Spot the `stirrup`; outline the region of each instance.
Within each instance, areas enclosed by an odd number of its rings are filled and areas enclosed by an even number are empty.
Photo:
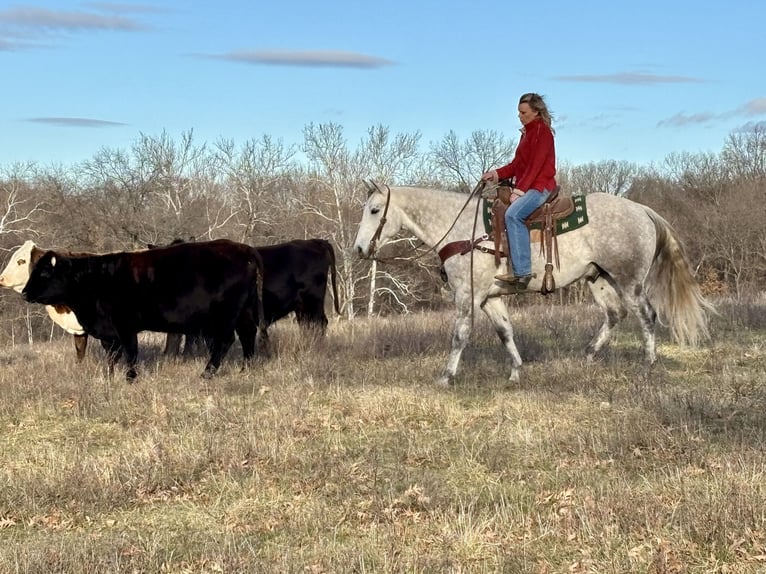
[[[515,283],[517,280],[516,276],[512,273],[505,273],[503,274],[499,274],[494,277],[497,280],[508,283]]]
[[[533,276],[531,273],[527,275],[521,276],[516,279],[515,285],[518,290],[525,290],[528,286]]]
[[[526,289],[531,280],[534,276],[534,274],[530,274],[521,276],[517,276],[512,273],[506,273],[504,274],[499,274],[494,277],[497,280],[508,283],[513,284],[520,289]]]

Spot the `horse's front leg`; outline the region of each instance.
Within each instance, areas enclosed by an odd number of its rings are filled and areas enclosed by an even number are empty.
[[[520,378],[520,369],[522,365],[522,360],[514,340],[513,333],[513,329],[510,320],[507,306],[500,297],[494,297],[486,300],[482,306],[483,311],[484,311],[493,324],[500,339],[510,356],[511,360],[511,373],[509,377],[509,381],[514,382],[518,382]]]
[[[471,329],[470,302],[467,306],[458,304],[457,314],[453,330],[451,350],[448,359],[446,368],[442,376],[437,381],[439,385],[446,386],[451,384],[455,376],[462,353],[465,348],[470,337]]]

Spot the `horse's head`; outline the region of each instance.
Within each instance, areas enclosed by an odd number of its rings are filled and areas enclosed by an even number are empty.
[[[400,225],[394,211],[390,209],[391,190],[386,186],[385,191],[374,182],[368,183],[364,182],[368,189],[368,197],[365,203],[354,246],[355,250],[360,257],[369,258],[375,257],[377,249],[382,246],[394,235],[399,231]]]

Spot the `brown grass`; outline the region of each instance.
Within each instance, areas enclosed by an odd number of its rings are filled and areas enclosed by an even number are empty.
[[[486,320],[480,316],[453,389],[433,385],[445,362],[453,316],[441,313],[331,324],[327,339],[306,338],[287,320],[273,328],[274,357],[240,373],[238,348],[226,359],[221,375],[209,382],[199,378],[205,359],[175,362],[160,356],[161,339],[149,335],[143,340],[139,383],[132,385],[103,377],[100,348],[94,344],[84,365],[76,365],[70,339],[0,350],[0,427],[3,431],[0,474],[0,572],[106,573],[111,572],[552,572],[753,573],[766,571],[766,310],[760,305],[731,304],[713,322],[713,343],[702,349],[679,348],[660,336],[660,364],[646,370],[635,324],[622,325],[601,362],[586,364],[581,354],[600,317],[592,307],[537,307],[512,310],[519,349],[526,361],[520,385],[506,382],[508,362]]]

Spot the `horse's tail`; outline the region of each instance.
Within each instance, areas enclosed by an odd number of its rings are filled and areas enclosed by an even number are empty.
[[[654,223],[657,232],[656,251],[646,284],[648,295],[660,317],[666,322],[675,341],[692,346],[697,346],[701,340],[709,338],[707,312],[715,312],[714,306],[704,297],[685,256],[682,246],[670,224],[658,214],[644,205],[647,213]]]

